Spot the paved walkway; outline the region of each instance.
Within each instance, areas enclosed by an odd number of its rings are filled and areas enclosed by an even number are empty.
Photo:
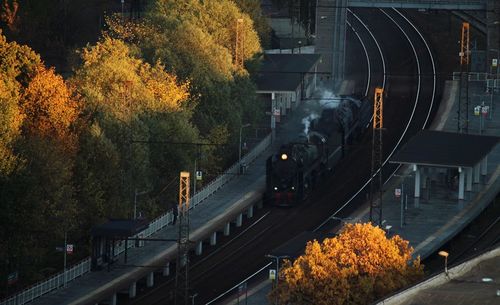
[[[496,196],[500,191],[500,144],[488,155],[488,172],[479,184],[474,184],[472,192],[466,192],[466,200],[458,200],[458,186],[448,187],[441,175],[437,173],[431,177],[430,185],[421,191],[421,198],[413,198],[414,180],[412,171],[405,165],[395,175],[406,176],[404,183],[408,200],[403,202],[403,225],[401,215],[401,200],[394,197],[394,188],[401,188],[402,178],[394,177],[386,184],[383,196],[383,212],[384,226],[389,229],[389,234],[397,234],[409,241],[414,250],[414,256],[419,255],[423,259],[435,252],[445,243],[470,223]],[[457,83],[448,82],[440,108],[431,129],[455,132],[457,127]],[[500,95],[491,100],[489,95],[484,95],[484,88],[472,84],[470,88],[470,105],[471,111],[476,104],[480,104],[484,99],[486,106],[492,101],[493,111],[491,117],[484,120],[484,128],[482,134],[500,136],[500,111],[494,108],[500,107]],[[240,296],[239,301],[236,296],[224,304],[234,304],[262,305],[268,304],[267,295],[271,289],[270,281],[265,281],[249,289],[246,296]],[[369,204],[365,204],[350,217],[355,221],[365,222],[369,220]],[[470,113],[469,134],[479,134],[479,118]]]

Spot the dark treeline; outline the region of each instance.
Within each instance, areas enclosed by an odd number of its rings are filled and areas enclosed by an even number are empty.
[[[261,42],[268,40],[269,29],[256,0],[219,0],[209,1],[189,0],[125,1],[123,16],[120,1],[88,0],[75,1],[63,0],[0,0],[0,224],[0,296],[39,280],[62,269],[63,255],[55,249],[63,245],[65,233],[69,242],[75,245],[75,254],[70,257],[70,263],[89,255],[91,227],[110,218],[133,218],[135,192],[142,193],[137,199],[138,209],[149,220],[172,208],[176,201],[178,190],[178,173],[183,170],[193,171],[195,158],[204,175],[201,185],[214,178],[237,158],[239,126],[248,123],[257,128],[265,118],[252,80],[261,52]],[[237,19],[244,19],[240,34],[245,36],[244,45],[239,54],[245,61],[244,67],[234,64]],[[7,277],[14,272],[19,273],[17,284],[7,286]],[[199,146],[174,144],[179,142],[217,144]],[[243,131],[247,139],[256,132],[248,128]],[[140,7],[140,15],[129,11]]]

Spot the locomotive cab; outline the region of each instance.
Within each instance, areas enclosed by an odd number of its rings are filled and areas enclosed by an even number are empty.
[[[274,205],[285,206],[295,205],[302,200],[302,190],[299,181],[298,182],[300,169],[303,167],[302,160],[297,160],[293,153],[292,147],[283,146],[277,154],[269,158],[266,166],[267,176],[267,192],[266,196],[268,201]]]

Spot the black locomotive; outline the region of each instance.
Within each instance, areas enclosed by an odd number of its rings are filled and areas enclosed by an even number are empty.
[[[270,204],[281,206],[290,206],[298,204],[304,200],[317,182],[326,171],[332,169],[347,152],[346,146],[359,137],[368,125],[372,114],[372,105],[365,99],[360,100],[350,96],[346,96],[330,101],[335,104],[334,108],[323,109],[321,116],[310,123],[310,128],[307,134],[303,134],[296,141],[283,145],[278,152],[267,159],[266,168],[266,188],[265,201]]]

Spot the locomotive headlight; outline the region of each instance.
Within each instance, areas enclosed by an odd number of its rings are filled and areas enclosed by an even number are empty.
[[[283,160],[287,160],[288,158],[287,154],[286,153],[282,153],[284,154],[281,154],[281,159]]]
[[[275,186],[274,189],[276,192],[278,189],[278,187]]]

